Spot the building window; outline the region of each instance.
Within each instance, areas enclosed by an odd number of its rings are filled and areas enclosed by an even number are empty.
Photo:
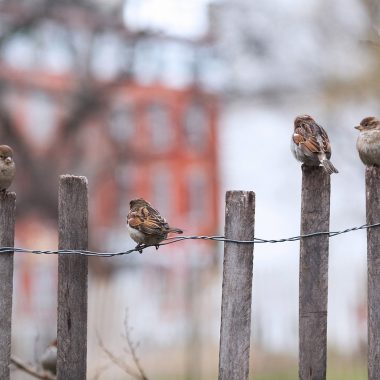
[[[50,96],[41,91],[31,91],[28,95],[27,111],[25,115],[25,132],[28,136],[29,139],[36,148],[43,149],[48,146],[55,134],[58,126],[57,123],[55,111],[55,106]]]
[[[135,122],[133,116],[133,112],[131,108],[131,105],[118,103],[114,105],[111,110],[109,118],[109,126],[111,138],[117,141],[124,143],[130,140],[134,137],[135,133]]]
[[[186,146],[193,150],[196,150],[200,152],[205,150],[207,148],[209,137],[208,125],[208,121],[205,108],[201,103],[196,103],[194,102],[186,109],[184,119],[184,126],[185,142]]]
[[[193,225],[201,228],[203,224],[207,225],[208,222],[207,217],[210,211],[209,196],[209,188],[206,174],[204,169],[200,167],[191,170],[188,174],[188,187],[187,185],[188,193],[189,221]]]
[[[170,170],[167,166],[160,165],[156,166],[153,166],[152,179],[152,197],[151,201],[154,207],[156,207],[164,217],[170,219],[171,209],[171,203],[174,203],[173,196],[173,187],[171,181],[171,177]]]
[[[133,163],[124,162],[120,162],[115,168],[115,172],[114,173],[117,187],[122,195],[119,200],[119,204],[118,213],[120,218],[124,218],[129,211],[129,203],[131,199],[141,196],[138,193],[139,188],[141,187],[137,181],[139,177],[139,168]]]
[[[13,68],[29,70],[35,66],[35,62],[34,45],[33,38],[28,34],[17,33],[6,39],[3,47],[1,53],[2,58],[6,64]]]
[[[161,104],[155,103],[149,105],[148,110],[148,132],[152,146],[153,150],[156,152],[162,152],[168,150],[172,146],[173,142],[173,132],[172,127],[169,116],[169,111],[167,107]]]

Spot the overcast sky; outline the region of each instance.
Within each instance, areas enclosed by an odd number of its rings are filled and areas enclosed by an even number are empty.
[[[201,36],[207,31],[208,23],[206,8],[207,4],[214,0],[195,0],[189,1],[167,0],[129,0],[125,9],[125,20],[132,29],[149,29],[158,30],[174,36],[194,38]]]

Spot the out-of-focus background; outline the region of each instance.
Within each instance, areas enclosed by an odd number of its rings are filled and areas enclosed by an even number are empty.
[[[309,113],[328,130],[333,150],[332,161],[341,173],[332,177],[331,230],[337,230],[365,223],[364,167],[357,156],[355,145],[357,134],[353,127],[365,116],[380,115],[380,5],[374,0],[313,0],[309,1],[267,0],[75,0],[1,0],[0,5],[0,142],[14,147],[18,174],[11,189],[17,192],[16,246],[39,249],[54,249],[57,245],[57,176],[66,173],[84,175],[89,179],[90,225],[90,249],[101,251],[127,250],[135,245],[126,234],[125,219],[131,197],[145,197],[174,225],[185,229],[187,235],[223,234],[224,192],[230,189],[255,190],[257,198],[256,236],[275,239],[299,234],[301,170],[288,149],[295,115]],[[98,343],[97,333],[106,347],[130,361],[122,335],[126,310],[132,339],[139,343],[138,356],[150,380],[209,380],[217,377],[220,316],[222,244],[207,242],[183,242],[125,257],[104,259],[90,258],[89,288],[88,379],[126,379],[127,375],[111,363]],[[298,242],[255,246],[251,375],[260,380],[297,378],[298,322]],[[328,379],[366,379],[366,252],[365,231],[340,236],[330,240],[328,340]],[[56,334],[57,257],[18,254],[15,263],[12,353],[28,361],[34,362]],[[31,378],[13,369],[12,379],[19,380]]]

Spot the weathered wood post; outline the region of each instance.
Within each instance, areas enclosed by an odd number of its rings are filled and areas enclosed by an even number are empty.
[[[327,334],[327,310],[328,288],[328,261],[329,239],[327,235],[301,238],[300,247],[299,305],[299,378],[303,380],[310,379],[321,380],[326,378]],[[330,201],[330,177],[322,167],[308,167],[303,164],[302,169],[303,176],[302,181],[301,228],[301,234],[305,234],[322,231],[329,231]]]
[[[11,351],[11,327],[12,305],[13,279],[13,253],[0,253],[0,343],[0,379],[5,380],[9,380],[10,376],[10,368],[9,370]],[[7,247],[14,247],[15,215],[15,207],[16,197],[15,193],[7,193],[0,196],[0,246]]]
[[[87,257],[75,254],[60,254],[58,261],[58,305],[57,338],[58,342],[57,375],[57,380],[81,380],[86,378],[87,330]],[[64,175],[60,177],[59,190],[59,249],[81,249],[86,250],[88,245],[88,205],[87,178],[68,175]]]
[[[380,228],[371,228],[367,230],[367,254],[368,276],[368,380],[376,380],[380,379]],[[376,167],[366,167],[366,212],[367,224],[380,223],[380,168]]]
[[[219,364],[219,380],[248,380],[249,370],[250,340],[251,332],[252,273],[253,269],[253,244],[242,244],[225,242],[224,249],[223,280],[222,295],[220,341]],[[255,192],[239,191],[228,191],[226,195],[225,228],[225,237],[230,239],[243,240],[254,240]]]

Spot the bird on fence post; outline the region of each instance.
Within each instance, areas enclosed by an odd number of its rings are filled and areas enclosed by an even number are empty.
[[[302,116],[297,116],[294,122],[294,132],[291,141],[291,149],[296,159],[307,166],[322,166],[328,174],[338,173],[338,171],[329,160],[331,156],[331,145],[327,134],[323,128],[309,115],[300,115]]]
[[[167,238],[169,233],[174,233],[181,234],[183,233],[182,229],[170,227],[165,218],[163,218],[157,210],[152,207],[150,203],[141,198],[130,201],[130,210],[127,217],[127,224],[129,233],[131,237],[137,244],[136,249],[142,254],[142,247],[155,246],[157,250],[160,242]]]
[[[356,146],[361,160],[365,165],[370,166],[380,166],[380,122],[377,118],[373,117],[366,117],[361,121],[359,125],[354,127],[360,131],[360,133],[358,137]]]
[[[15,175],[15,164],[13,158],[13,149],[6,145],[0,145],[0,190],[4,195],[11,184]]]

